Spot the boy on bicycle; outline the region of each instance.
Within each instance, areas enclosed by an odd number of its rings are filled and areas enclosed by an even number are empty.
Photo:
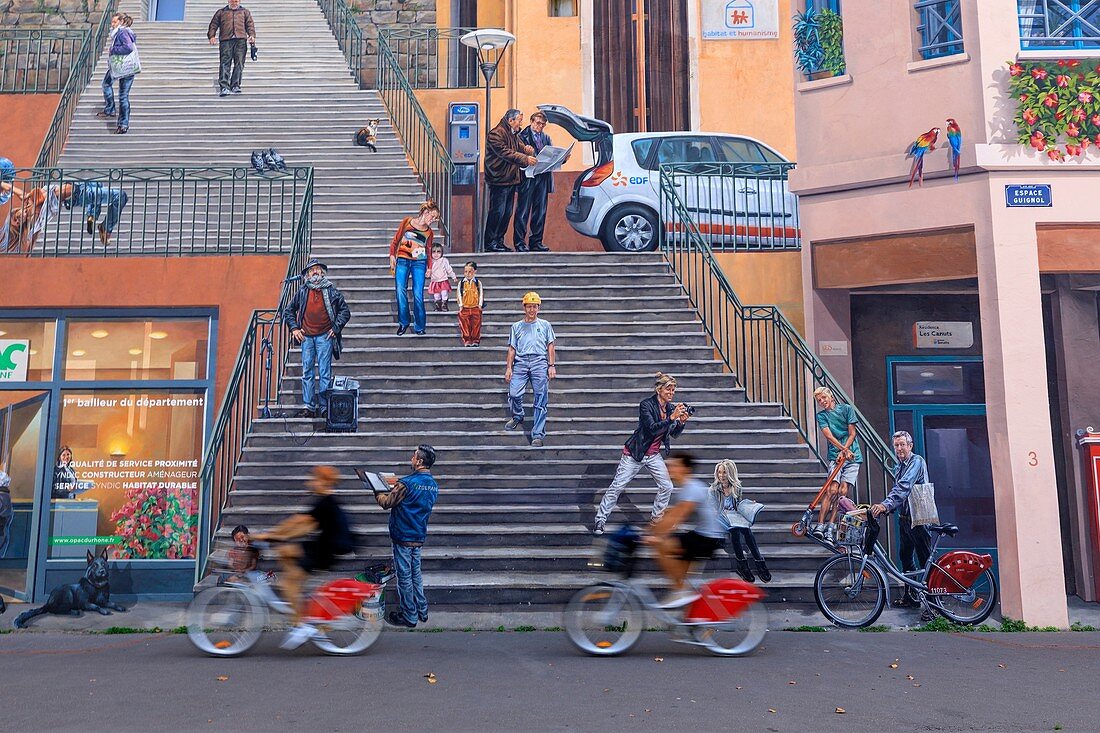
[[[645,541],[656,548],[658,563],[671,584],[670,594],[662,604],[661,608],[675,608],[694,601],[699,594],[683,587],[692,562],[709,559],[725,540],[725,527],[721,524],[716,504],[708,499],[708,486],[693,477],[695,462],[691,455],[682,451],[671,452],[666,461],[669,476],[679,493],[677,502],[650,529]]]
[[[266,533],[256,535],[255,539],[282,542],[277,549],[280,566],[279,584],[284,600],[293,605],[295,625],[280,647],[293,650],[318,633],[314,626],[301,620],[303,605],[302,586],[311,573],[331,569],[338,555],[353,552],[354,542],[347,517],[332,493],[340,478],[339,470],[330,466],[319,466],[314,468],[307,486],[317,498],[309,512],[291,516]],[[291,541],[314,533],[318,536],[300,543]]]

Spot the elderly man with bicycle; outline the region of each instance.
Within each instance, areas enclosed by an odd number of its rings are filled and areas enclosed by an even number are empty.
[[[925,526],[913,526],[908,499],[915,485],[928,482],[927,465],[923,457],[913,451],[913,439],[910,433],[898,430],[892,435],[893,446],[898,463],[893,487],[881,503],[872,505],[871,513],[874,518],[894,512],[898,512],[900,557],[903,572],[909,572],[924,568],[931,553],[931,537]],[[894,602],[895,607],[917,607],[918,603],[910,591]],[[922,620],[931,620],[933,613],[926,606],[922,610]]]

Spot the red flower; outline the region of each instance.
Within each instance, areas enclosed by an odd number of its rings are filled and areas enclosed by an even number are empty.
[[[1090,139],[1086,136],[1081,138],[1079,142],[1080,146],[1082,150],[1082,153],[1089,147],[1091,143]]]
[[[1064,60],[1058,60],[1057,62],[1057,66],[1061,67],[1059,68],[1063,68],[1066,66],[1067,62]]]
[[[1058,94],[1055,92],[1050,92],[1044,96],[1042,104],[1049,108],[1053,108],[1057,106],[1058,102]]]
[[[1079,137],[1080,133],[1080,128],[1076,124],[1071,122],[1067,126],[1066,133],[1068,137],[1074,138]]]
[[[1073,144],[1066,144],[1066,154],[1074,156],[1079,156],[1083,154],[1083,149],[1081,146]]]
[[[1035,149],[1041,151],[1046,148],[1046,143],[1044,134],[1040,131],[1035,131],[1031,136],[1029,144]]]
[[[1076,68],[1080,65],[1080,61],[1076,60],[1071,60],[1066,64],[1070,68]]]
[[[1099,134],[1094,137],[1093,143],[1100,147],[1100,134]]]
[[[1039,118],[1037,114],[1033,110],[1029,109],[1025,109],[1022,115],[1023,119],[1030,125],[1035,125]]]
[[[1048,72],[1044,69],[1040,67],[1036,67],[1031,70],[1031,75],[1034,79],[1039,80],[1043,80],[1048,76]]]
[[[1095,114],[1090,118],[1092,123],[1092,124],[1096,126],[1100,126],[1100,114]]]
[[[1026,102],[1029,98],[1029,94],[1021,94],[1019,97],[1019,101],[1022,103]]]
[[[1021,75],[1025,70],[1023,66],[1017,63],[1010,65],[1009,71],[1011,76],[1015,77]]]
[[[1080,107],[1075,108],[1072,114],[1072,118],[1076,121],[1080,121],[1084,119],[1087,115],[1084,109]]]
[[[1051,160],[1060,162],[1065,160],[1065,155],[1061,151],[1056,148],[1052,148],[1052,149],[1048,151],[1048,156]]]
[[[1056,83],[1059,88],[1064,88],[1068,87],[1070,79],[1068,75],[1056,75]]]
[[[1078,99],[1082,104],[1088,104],[1092,102],[1093,96],[1092,94],[1086,91],[1083,91],[1078,94]]]
[[[1055,119],[1059,121],[1063,120],[1065,116],[1063,112],[1057,112],[1055,115]]]

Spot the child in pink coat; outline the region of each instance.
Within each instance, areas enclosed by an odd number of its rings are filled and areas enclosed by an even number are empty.
[[[447,258],[443,254],[443,246],[436,243],[432,248],[428,274],[430,278],[429,291],[433,296],[435,311],[447,311],[450,291],[451,291],[451,282],[457,282],[457,277]]]

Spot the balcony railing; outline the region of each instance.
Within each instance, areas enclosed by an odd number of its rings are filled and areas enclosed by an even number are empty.
[[[815,457],[824,465],[828,446],[817,427],[813,391],[818,387],[829,387],[840,404],[853,402],[779,309],[773,305],[744,305],[716,261],[704,223],[697,218],[676,179],[662,167],[660,184],[669,222],[678,235],[663,238],[662,249],[665,258],[699,315],[705,330],[728,370],[735,376],[750,400],[763,403],[776,403],[791,420]],[[868,420],[857,410],[857,434],[863,448],[864,463],[853,499],[858,503],[882,500],[891,487],[896,462],[893,453]],[[888,548],[892,523],[884,522]]]
[[[964,49],[961,12],[961,0],[918,0],[913,4],[918,17],[917,31],[921,40],[921,44],[918,51],[924,60],[962,53]]]
[[[1018,14],[1022,49],[1048,49],[1055,50],[1078,49],[1100,49],[1100,0],[1018,0]]]
[[[663,234],[669,240],[685,239],[689,234],[675,207],[681,204],[711,249],[718,251],[768,251],[801,249],[798,199],[788,191],[788,174],[794,163],[673,163],[660,166],[661,217]],[[665,194],[675,192],[675,197]]]
[[[245,168],[24,169],[17,171],[14,195],[0,207],[0,255],[41,257],[158,255],[163,256],[278,254],[290,252],[294,241],[310,234],[313,176],[311,167],[296,167],[284,172],[259,175]]]
[[[475,29],[458,27],[440,28],[432,26],[423,28],[383,29],[380,33],[389,49],[394,61],[413,89],[468,89],[482,87],[484,83],[480,72],[476,50],[461,44],[459,40],[463,34]],[[504,87],[504,69],[499,69],[492,82],[494,88]]]
[[[451,220],[451,189],[454,166],[446,149],[438,137],[401,66],[384,36],[380,35],[378,41],[378,89],[387,107],[392,121],[408,157],[419,176],[428,196],[436,202],[440,211],[440,229],[445,236],[449,235]]]
[[[0,94],[26,94],[59,93],[63,90],[87,40],[92,29],[78,30],[45,28],[32,30],[13,28],[0,30]]]
[[[56,165],[67,138],[80,94],[85,90],[91,78],[96,65],[103,52],[109,35],[110,21],[118,6],[118,0],[108,0],[98,23],[87,36],[70,68],[68,77],[61,91],[61,98],[45,137],[36,162],[37,168],[46,168]]]
[[[345,0],[317,0],[346,59],[351,73],[362,89],[365,87],[364,72],[364,64],[366,49],[366,43],[361,29]]]

